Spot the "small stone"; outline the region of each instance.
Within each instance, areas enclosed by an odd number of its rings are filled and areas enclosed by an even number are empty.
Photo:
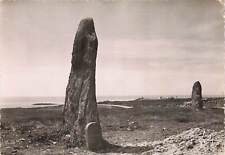
[[[91,122],[87,124],[85,128],[85,135],[86,141],[86,145],[89,150],[97,150],[101,149],[102,145],[103,146],[102,142],[103,142],[102,138],[101,131],[99,124],[95,122]]]
[[[185,142],[183,141],[179,143],[180,146],[184,145]]]
[[[71,136],[72,135],[68,134],[66,135],[65,135],[64,139],[65,141],[69,141]]]
[[[53,146],[54,145],[58,143],[57,142],[52,141]]]
[[[26,141],[24,140],[26,139],[23,138],[19,139],[19,141]]]
[[[191,140],[192,141],[188,141],[186,144],[187,149],[192,149],[194,147],[195,143],[195,142]]]
[[[15,154],[17,153],[17,150],[14,150],[10,153]]]

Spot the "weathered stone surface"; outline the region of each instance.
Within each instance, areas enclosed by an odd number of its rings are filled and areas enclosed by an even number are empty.
[[[193,86],[192,91],[192,104],[196,106],[200,109],[204,108],[203,107],[202,96],[202,89],[201,85],[199,81],[196,81]]]
[[[85,128],[87,123],[92,122],[96,122],[96,125],[99,126],[99,135],[101,135],[101,130],[97,108],[95,84],[95,79],[96,61],[98,42],[97,37],[95,32],[94,23],[92,18],[86,18],[81,21],[78,28],[75,38],[73,46],[72,59],[71,63],[72,65],[68,84],[66,89],[66,93],[64,109],[63,114],[64,112],[64,129],[66,128],[70,133],[72,141],[76,143],[77,141],[79,145],[85,144]]]
[[[93,151],[101,149],[103,145],[102,143],[103,141],[102,142],[102,137],[99,126],[96,122],[91,122],[87,124],[85,130],[86,145],[89,150],[93,150]]]

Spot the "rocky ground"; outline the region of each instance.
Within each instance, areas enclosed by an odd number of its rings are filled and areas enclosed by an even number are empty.
[[[98,107],[100,115],[101,124],[103,131],[103,137],[113,145],[98,152],[91,152],[86,150],[86,148],[72,148],[66,143],[66,139],[69,135],[59,138],[58,134],[62,124],[62,106],[39,108],[19,108],[1,109],[1,154],[80,154],[145,154],[153,154],[162,155],[179,154],[190,155],[197,154],[213,155],[222,152],[224,147],[224,122],[223,99],[209,99],[205,101],[205,109],[201,111],[196,110],[191,108],[187,99],[176,99],[146,100],[142,99],[131,101],[115,101],[113,102],[107,101],[98,104],[102,105]],[[120,105],[123,107],[117,106],[105,106],[104,104],[109,105]],[[132,108],[122,108],[127,106]]]
[[[192,129],[185,131],[180,134],[171,136],[161,141],[157,141],[150,143],[141,143],[137,145],[141,146],[152,146],[152,149],[146,152],[142,153],[142,155],[161,154],[167,154],[180,155],[185,154],[192,155],[196,155],[207,154],[205,155],[215,154],[223,151],[224,145],[224,140],[225,136],[224,134],[224,130],[222,130],[218,132],[213,131],[213,130],[197,128],[192,128]]]

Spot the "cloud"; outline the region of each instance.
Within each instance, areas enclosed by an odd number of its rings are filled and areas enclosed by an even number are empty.
[[[223,44],[208,41],[184,40],[158,39],[160,40],[131,40],[121,39],[123,40],[109,41],[104,41],[102,45],[100,45],[99,50],[98,58],[99,62],[98,63],[100,68],[103,66],[113,66],[116,68],[132,69],[151,70],[156,70],[158,69],[167,71],[169,70],[176,71],[181,68],[186,69],[187,72],[196,67],[202,67],[202,71],[206,72],[213,68],[219,72],[223,66]]]

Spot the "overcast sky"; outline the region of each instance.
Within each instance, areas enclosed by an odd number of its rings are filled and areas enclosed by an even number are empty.
[[[224,86],[224,76],[223,29],[222,6],[214,0],[158,0],[126,1],[118,0],[112,1],[108,0],[94,1],[71,1],[67,0],[63,1],[58,0],[40,1],[17,0],[9,2],[5,1],[0,2],[0,80],[1,96],[64,96],[70,70],[70,65],[73,41],[80,20],[85,17],[93,17],[99,42],[97,61],[97,96],[160,95],[190,95],[193,83],[198,80],[202,83],[203,91],[203,95],[222,95]]]

